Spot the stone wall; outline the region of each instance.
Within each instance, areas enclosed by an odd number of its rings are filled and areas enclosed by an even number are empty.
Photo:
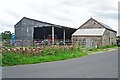
[[[116,44],[116,33],[110,30],[106,30],[104,33],[102,40],[102,45],[106,46],[107,45],[112,45]]]
[[[85,37],[79,36],[72,36],[72,42],[75,44],[85,47],[95,47],[103,45],[102,44],[102,37],[98,36],[94,37],[96,36],[83,36]]]

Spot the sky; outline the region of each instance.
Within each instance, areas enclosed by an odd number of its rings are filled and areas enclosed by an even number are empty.
[[[78,28],[85,22],[92,17],[98,21],[108,25],[109,26],[115,30],[118,31],[118,1],[120,0],[0,0],[0,32],[8,31],[12,31],[10,32],[14,33],[14,25],[24,17],[26,17],[38,20],[55,24],[65,26],[74,28]]]

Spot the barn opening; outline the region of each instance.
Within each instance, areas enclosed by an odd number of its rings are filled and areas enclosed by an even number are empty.
[[[34,30],[33,39],[36,40],[41,40],[48,39],[52,39],[52,26],[48,26],[50,27],[35,27]],[[63,38],[63,28],[55,27],[54,28],[54,38],[58,40],[64,39]]]

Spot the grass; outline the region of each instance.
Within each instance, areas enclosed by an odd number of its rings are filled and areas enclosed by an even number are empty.
[[[96,48],[87,48],[87,51],[92,52],[96,52],[103,51],[107,51],[112,48],[118,48],[118,46],[114,45],[110,45],[112,46],[100,46]]]
[[[49,62],[53,61],[64,60],[72,58],[75,58],[87,55],[87,53],[83,51],[82,51],[80,47],[77,47],[68,49],[60,48],[46,48],[41,54],[34,56],[29,55],[21,54],[10,52],[6,52],[2,54],[3,58],[2,56],[2,64],[3,62],[2,66],[9,66],[23,64],[31,64],[36,63]]]
[[[0,66],[2,66],[2,54],[0,54]]]
[[[106,51],[111,48],[117,48],[117,46],[101,46],[97,48],[82,48],[77,46],[74,46],[70,47],[49,47],[45,48],[43,52],[36,55],[32,55],[19,53],[9,52],[4,52],[2,55],[2,66],[10,66],[24,64],[31,64],[38,63],[49,62],[53,61],[64,60],[68,59],[81,57],[87,55],[89,54],[87,53],[102,51]]]

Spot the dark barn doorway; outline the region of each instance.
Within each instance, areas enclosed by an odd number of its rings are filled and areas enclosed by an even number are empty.
[[[51,35],[52,33],[51,29],[53,28],[49,27],[35,27],[34,30],[34,34],[33,38],[36,40],[41,39],[39,40],[47,39],[48,35]]]
[[[54,42],[55,44],[61,42],[67,43],[67,44],[71,43],[71,36],[75,30],[75,29],[68,28],[64,27],[54,27]],[[51,43],[52,45],[52,26],[46,26],[42,27],[36,27],[34,28],[34,32],[33,39],[38,42],[41,43],[43,41],[47,41]]]
[[[34,30],[33,38],[36,40],[37,40],[40,39],[38,40],[48,39],[52,39],[52,27],[35,27]],[[55,27],[54,28],[54,35],[55,39],[61,40],[62,38],[63,40],[63,28]]]

